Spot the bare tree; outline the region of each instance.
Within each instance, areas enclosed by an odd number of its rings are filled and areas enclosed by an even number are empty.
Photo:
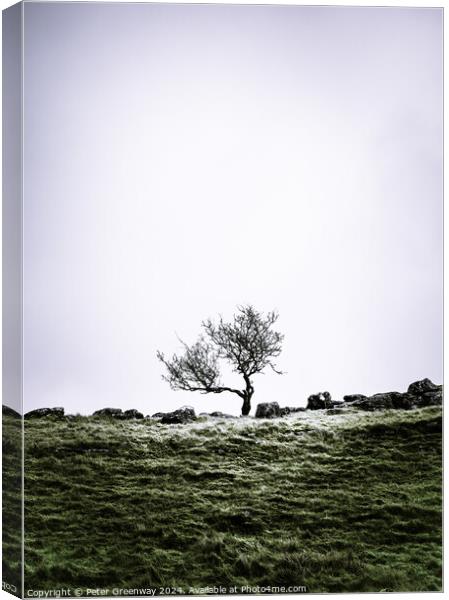
[[[185,352],[179,356],[175,354],[171,359],[165,358],[164,354],[158,351],[157,356],[167,369],[167,374],[162,377],[168,382],[173,390],[196,391],[203,393],[216,393],[231,392],[243,399],[242,415],[248,415],[251,409],[251,399],[254,393],[252,377],[269,366],[276,374],[282,374],[276,367],[273,361],[280,355],[284,336],[272,329],[279,316],[276,311],[269,312],[265,317],[251,306],[240,306],[231,323],[224,322],[221,316],[216,324],[209,319],[202,323],[203,333],[195,344],[189,346],[181,340]],[[220,359],[227,361],[232,367],[233,371],[243,376],[244,389],[237,389],[225,386],[221,383],[219,365]]]

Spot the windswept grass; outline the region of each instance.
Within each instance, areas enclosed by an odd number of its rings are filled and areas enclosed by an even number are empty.
[[[7,590],[16,595],[21,594],[22,580],[22,419],[18,416],[3,415],[2,430],[2,581],[9,586]]]
[[[427,591],[441,589],[441,409],[433,407],[414,411],[389,411],[374,414],[352,413],[342,416],[308,412],[273,421],[245,419],[199,421],[190,425],[162,425],[153,421],[111,421],[80,417],[69,421],[35,420],[26,422],[25,481],[26,556],[25,589],[99,588],[165,586],[187,589],[191,586],[306,586],[309,592]]]

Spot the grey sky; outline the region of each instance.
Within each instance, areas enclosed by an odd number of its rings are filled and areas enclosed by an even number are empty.
[[[162,380],[155,350],[179,351],[176,333],[190,343],[196,339],[201,319],[221,313],[229,318],[238,303],[252,303],[261,310],[278,309],[286,343],[278,365],[288,373],[255,377],[254,402],[276,400],[285,405],[302,405],[310,393],[327,390],[336,398],[346,393],[404,390],[411,381],[427,376],[440,383],[442,378],[442,11],[438,9],[202,5],[25,4],[25,72],[24,333],[25,409],[62,405],[69,412],[89,413],[104,406],[136,407],[146,414],[191,403],[196,409],[239,413],[240,399],[232,395],[207,396],[171,391]]]

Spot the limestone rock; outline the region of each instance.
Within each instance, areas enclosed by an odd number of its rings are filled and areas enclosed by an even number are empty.
[[[429,392],[433,392],[441,390],[442,386],[435,385],[430,379],[426,378],[419,381],[414,382],[409,385],[407,392],[416,396],[419,396],[425,393]]]
[[[328,408],[332,408],[332,401],[330,393],[326,391],[326,392],[311,395],[308,399],[307,409],[312,410],[316,410]]]
[[[281,411],[278,402],[270,402],[268,403],[261,403],[257,405],[255,417],[258,418],[275,418],[281,416]]]
[[[184,424],[196,420],[195,410],[191,407],[185,406],[172,412],[166,413],[162,416],[161,423],[164,424]]]
[[[64,408],[60,407],[54,408],[41,408],[30,411],[25,414],[25,418],[28,419],[42,418],[50,416],[58,418],[64,417]]]
[[[443,394],[441,389],[437,390],[424,393],[415,400],[417,407],[422,407],[438,405],[442,405],[443,398]]]
[[[123,414],[123,418],[126,419],[142,419],[145,417],[142,413],[135,409],[128,409],[130,410],[126,410]]]
[[[360,394],[354,394],[350,395],[345,395],[343,398],[344,402],[351,403],[355,401],[359,401],[367,399],[367,396]]]
[[[93,416],[103,417],[116,418],[120,419],[123,418],[123,413],[122,409],[116,408],[106,408],[95,411],[93,414]]]
[[[229,419],[236,418],[232,415],[227,414],[219,411],[215,411],[209,414],[209,416],[216,418],[222,418]]]

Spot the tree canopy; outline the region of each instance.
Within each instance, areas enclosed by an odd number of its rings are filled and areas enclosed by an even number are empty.
[[[191,346],[180,340],[185,351],[180,355],[175,354],[168,360],[163,353],[158,351],[157,356],[167,369],[163,378],[173,390],[196,391],[206,394],[211,393],[219,394],[225,392],[234,393],[243,399],[242,414],[247,416],[251,409],[251,399],[254,393],[252,377],[268,367],[276,373],[281,374],[274,361],[281,354],[284,335],[272,329],[279,316],[276,310],[264,315],[249,305],[239,307],[231,322],[225,322],[221,316],[217,322],[208,319],[202,323],[202,333],[197,341]],[[226,386],[221,382],[220,367],[220,360],[228,361],[233,371],[242,375],[245,384],[243,390]]]

